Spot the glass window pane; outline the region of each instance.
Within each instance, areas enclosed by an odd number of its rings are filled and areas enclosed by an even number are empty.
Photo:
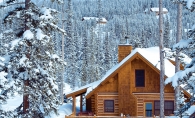
[[[168,115],[173,114],[174,108],[174,102],[172,101],[165,101],[165,107],[164,105],[165,109],[164,107],[165,111],[164,114],[168,116]]]
[[[104,111],[107,112],[114,112],[114,100],[105,100],[104,103]]]
[[[145,112],[147,117],[151,117],[152,115],[152,103],[146,103],[145,106]]]
[[[144,87],[145,85],[145,71],[143,70],[135,70],[136,86],[137,87]]]

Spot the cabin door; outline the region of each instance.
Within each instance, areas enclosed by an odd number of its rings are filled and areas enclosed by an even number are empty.
[[[152,108],[152,103],[148,102],[149,103],[145,103],[145,116],[148,117],[152,117],[152,110],[153,106]]]

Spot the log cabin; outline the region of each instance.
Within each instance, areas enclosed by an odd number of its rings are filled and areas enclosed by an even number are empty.
[[[73,115],[76,115],[75,100],[76,96],[80,96],[80,110],[82,113],[82,95],[85,95],[86,103],[86,111],[94,114],[97,116],[119,116],[123,115],[136,116],[146,117],[157,116],[160,114],[160,68],[159,47],[143,48],[139,48],[132,50],[132,46],[128,44],[118,45],[118,64],[109,70],[102,79],[93,83],[89,84],[71,92],[66,94],[66,98],[71,97],[73,98]],[[174,88],[169,84],[165,86],[164,92],[165,106],[164,112],[166,116],[173,114],[174,108]],[[165,79],[174,75],[175,67],[173,62],[165,58]],[[190,94],[184,91],[185,97],[190,98]]]

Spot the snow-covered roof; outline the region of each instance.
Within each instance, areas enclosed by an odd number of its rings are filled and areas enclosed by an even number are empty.
[[[159,70],[160,70],[160,62],[159,47],[153,47],[149,48],[137,48],[134,50],[125,58],[119,63],[109,70],[101,80],[100,80],[98,85],[94,85],[94,84],[87,89],[86,96],[94,89],[103,81],[110,75],[114,72],[120,67],[134,55],[137,53],[139,53],[141,55],[147,60],[155,67]],[[172,77],[175,73],[175,66],[167,59],[165,59],[165,75],[168,77]],[[169,49],[164,49],[167,50]]]
[[[94,20],[99,21],[99,18],[95,17],[83,17],[82,21],[83,20]],[[102,17],[101,19],[100,17],[100,22],[105,22],[106,23],[107,22],[106,18]]]
[[[75,89],[72,91],[70,91],[66,92],[65,90],[65,94],[67,97],[70,93],[71,94],[81,91],[81,93],[83,89],[84,90],[92,86],[100,83],[100,79],[99,81],[96,81],[92,83],[86,85]]]
[[[107,72],[103,77],[101,80],[97,81],[82,87],[71,92],[72,93],[80,90],[85,88],[85,89],[87,88],[86,96],[91,92],[98,86],[107,78],[118,69],[126,62],[132,57],[136,54],[138,53],[142,56],[150,63],[156,68],[159,70],[160,70],[160,60],[159,51],[159,47],[151,47],[149,48],[137,48],[134,50],[125,58],[119,63],[117,64],[108,71]],[[172,77],[175,73],[175,66],[167,59],[163,60],[165,61],[165,75],[168,77]],[[171,50],[166,48],[163,50]]]
[[[158,12],[159,12],[159,8],[157,7],[153,7],[155,8],[151,8],[151,11]],[[167,12],[169,11],[165,8],[163,8],[163,12]]]

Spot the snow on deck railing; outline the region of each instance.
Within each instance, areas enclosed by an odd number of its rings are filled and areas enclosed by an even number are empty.
[[[191,97],[189,102],[188,102],[184,105],[177,111],[176,111],[173,113],[177,116],[181,115],[191,107],[191,104],[192,106],[195,102],[195,97]]]

